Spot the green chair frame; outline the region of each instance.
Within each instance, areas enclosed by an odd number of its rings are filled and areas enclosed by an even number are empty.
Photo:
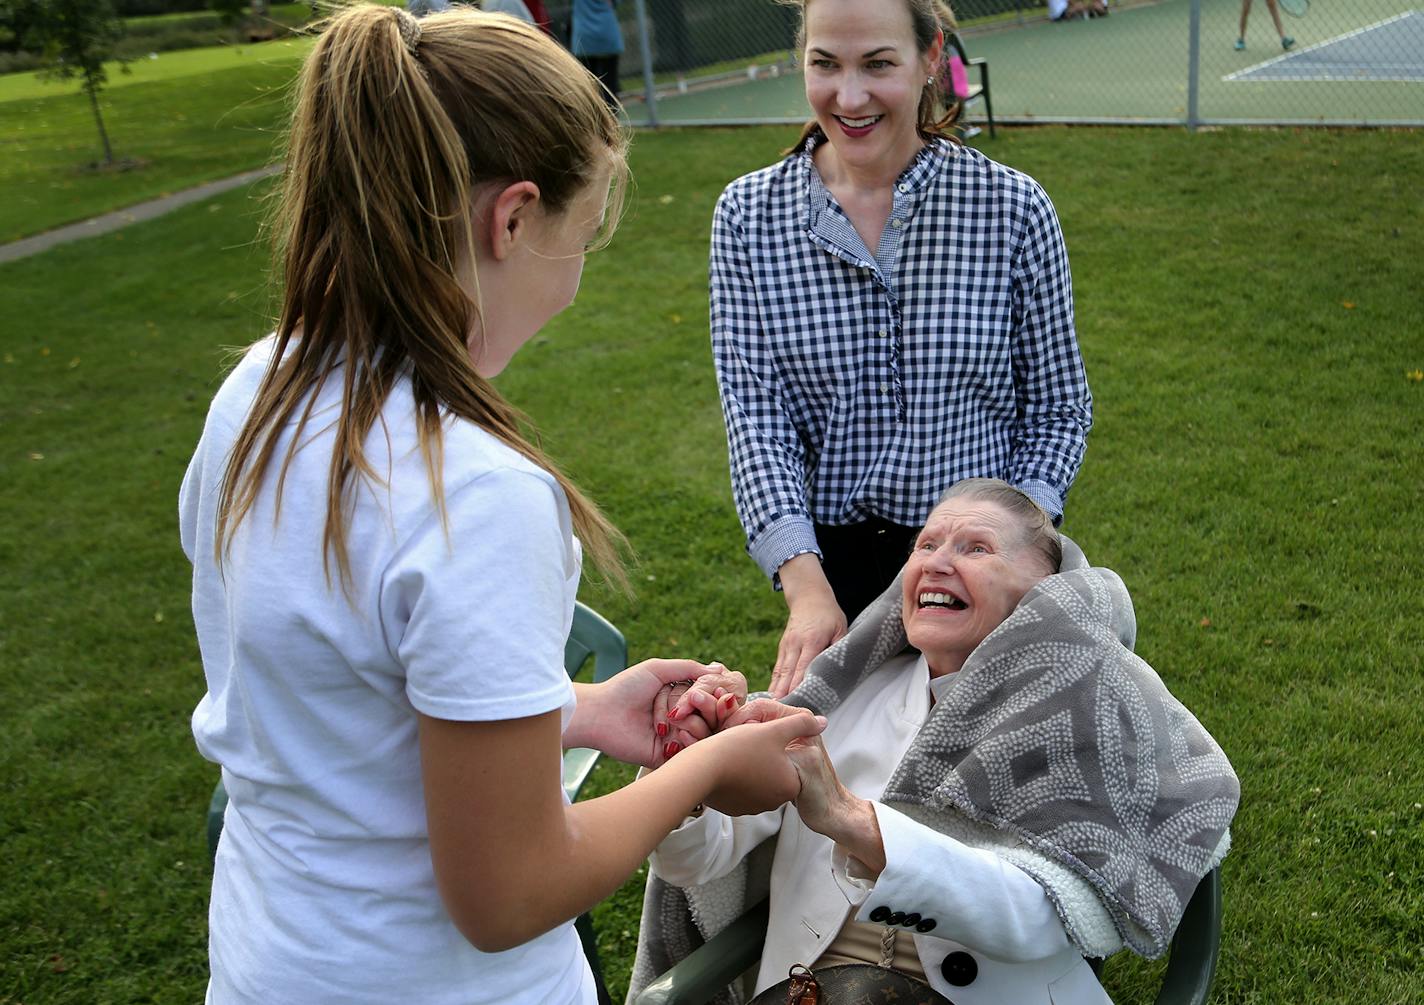
[[[966,68],[966,73],[970,67],[978,69],[979,83],[969,85],[968,94],[956,96],[966,105],[975,98],[982,97],[984,102],[987,122],[991,139],[997,138],[990,91],[989,69],[987,60],[981,57],[972,59],[968,57],[958,33],[949,33],[945,39],[945,43],[952,48]]]
[[[565,645],[564,660],[565,669],[571,679],[579,675],[592,657],[592,682],[605,682],[628,666],[627,643],[622,633],[610,622],[581,602],[576,602],[570,633]],[[564,753],[562,785],[571,802],[576,799],[597,761],[600,752],[584,748],[571,748]],[[210,860],[215,856],[222,830],[228,796],[220,779],[212,792],[206,815],[207,840]],[[601,1002],[608,1000],[594,938],[590,916],[584,913],[575,924],[595,977]]]
[[[635,1005],[703,1005],[739,976],[756,965],[764,945],[768,916],[768,902],[763,900],[644,989],[635,1001]],[[1218,962],[1222,905],[1220,869],[1213,869],[1199,883],[1174,934],[1162,987],[1155,1000],[1155,1005],[1206,1005]]]

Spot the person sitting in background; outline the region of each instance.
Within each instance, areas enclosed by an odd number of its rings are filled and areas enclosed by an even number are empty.
[[[1080,16],[1085,18],[1090,17],[1106,16],[1109,12],[1106,0],[1047,0],[1047,4],[1050,20],[1056,21],[1069,20]]]
[[[676,941],[660,931],[671,887],[698,887],[727,877],[764,839],[773,839],[768,930],[756,982],[757,1002],[785,1002],[788,967],[808,964],[825,990],[862,978],[927,982],[936,997],[914,987],[915,1001],[1073,1005],[1110,1001],[1083,956],[1103,957],[1126,945],[1148,957],[1162,954],[1198,881],[1224,856],[1240,787],[1221,749],[1130,647],[1136,632],[1130,600],[1116,574],[1088,567],[1074,544],[1064,572],[1064,546],[1046,511],[999,479],[969,479],[956,483],[930,515],[899,578],[840,642],[820,656],[786,702],[828,715],[822,737],[790,744],[802,785],[794,805],[737,820],[709,809],[683,822],[655,850],[634,982],[645,982],[674,961],[657,955]],[[679,702],[727,730],[753,708],[766,719],[765,700],[723,717],[698,685]],[[704,921],[717,897],[699,902]]]

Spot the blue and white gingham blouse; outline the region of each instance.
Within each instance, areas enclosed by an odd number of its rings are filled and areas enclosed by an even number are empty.
[[[968,148],[938,139],[926,145],[897,180],[890,219],[872,255],[811,163],[815,137],[802,151],[730,183],[717,204],[711,238],[710,289],[712,343],[728,437],[734,498],[752,556],[767,575],[798,553],[819,553],[812,524],[844,525],[875,516],[906,525],[922,523],[943,491],[961,477],[1001,477],[1025,491],[1057,519],[1084,453],[1092,403],[1075,335],[1071,280],[1066,250],[1053,206],[1037,182]]]

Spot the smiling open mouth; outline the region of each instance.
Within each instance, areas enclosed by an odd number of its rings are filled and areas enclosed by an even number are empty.
[[[862,129],[870,127],[879,121],[884,115],[877,115],[854,119],[841,116],[835,116],[838,122],[850,129]]]
[[[928,608],[939,608],[951,610],[965,610],[968,605],[962,600],[951,593],[933,592],[920,592],[918,599],[918,605],[921,609]]]

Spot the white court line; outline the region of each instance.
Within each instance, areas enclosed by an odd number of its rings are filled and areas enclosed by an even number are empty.
[[[1362,27],[1324,41],[1290,52],[1285,52],[1274,58],[1234,72],[1222,78],[1222,82],[1234,82],[1239,78],[1275,64],[1334,44],[1376,29],[1399,20],[1424,13],[1417,10],[1409,10],[1379,22]],[[1279,80],[1283,78],[1270,78],[1272,80]],[[1305,79],[1303,78],[1284,78],[1285,79]]]

